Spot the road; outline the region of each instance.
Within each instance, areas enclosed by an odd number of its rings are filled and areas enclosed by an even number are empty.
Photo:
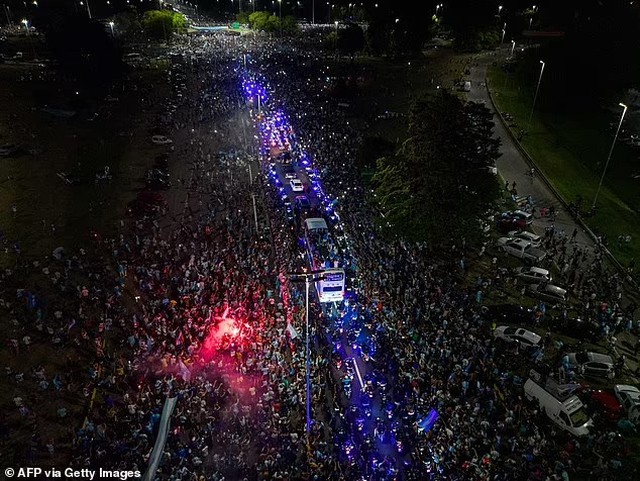
[[[548,217],[542,218],[538,216],[533,222],[532,231],[543,236],[547,227],[554,225],[557,231],[569,236],[577,229],[577,234],[576,238],[578,247],[587,247],[590,253],[594,252],[596,245],[594,239],[574,221],[569,212],[537,173],[532,177],[528,174],[532,167],[517,146],[513,138],[507,130],[493,106],[486,84],[487,68],[495,61],[500,62],[507,58],[508,50],[486,53],[476,56],[470,66],[471,90],[467,95],[467,100],[483,102],[494,114],[495,128],[494,137],[499,138],[501,142],[500,151],[501,155],[496,162],[499,174],[505,182],[509,182],[510,188],[515,181],[518,196],[531,196],[536,207],[556,207],[557,215],[553,223]],[[627,332],[622,332],[617,337],[616,349],[618,353],[627,355],[626,366],[635,372],[638,366],[637,359],[632,359],[628,347],[634,345],[638,340]],[[622,302],[623,307],[630,302],[623,297]]]

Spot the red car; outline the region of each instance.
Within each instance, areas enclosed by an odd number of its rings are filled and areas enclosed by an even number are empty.
[[[583,401],[591,412],[600,414],[602,419],[616,424],[623,416],[624,412],[620,403],[614,394],[608,391],[585,389],[580,396]]]
[[[513,217],[504,217],[497,220],[496,226],[497,230],[503,234],[507,234],[512,231],[521,231],[526,229],[527,225],[525,220]]]

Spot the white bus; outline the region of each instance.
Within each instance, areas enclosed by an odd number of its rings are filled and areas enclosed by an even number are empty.
[[[307,218],[305,221],[305,241],[307,254],[310,267],[313,270],[320,270],[324,271],[322,279],[316,282],[316,288],[320,302],[339,302],[344,299],[345,287],[345,274],[344,269],[340,266],[341,260],[338,250],[338,246],[335,241],[331,236],[326,221],[322,218]]]

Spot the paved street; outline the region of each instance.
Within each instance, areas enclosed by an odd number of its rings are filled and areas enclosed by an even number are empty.
[[[472,83],[471,91],[467,95],[468,100],[483,102],[494,113],[495,129],[495,136],[501,139],[500,151],[502,155],[496,162],[499,174],[504,181],[509,183],[510,190],[515,182],[518,196],[531,196],[536,207],[555,207],[557,214],[553,222],[547,217],[536,216],[531,229],[539,235],[544,235],[547,228],[553,225],[557,231],[569,237],[577,228],[576,247],[588,248],[592,259],[596,244],[592,236],[576,223],[563,204],[540,177],[540,173],[536,171],[534,176],[529,175],[531,169],[531,165],[522,153],[495,110],[486,85],[487,77],[487,67],[497,60],[499,64],[506,58],[507,50],[477,55],[474,59],[470,69],[470,76]],[[634,346],[637,341],[636,337],[624,332],[618,335],[616,347],[619,353],[627,356],[626,365],[633,372],[638,368],[638,359],[632,356],[629,346]],[[627,305],[630,301],[624,295],[621,301],[623,305]]]

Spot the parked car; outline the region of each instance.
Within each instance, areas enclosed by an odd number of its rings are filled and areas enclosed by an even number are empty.
[[[599,337],[599,330],[598,325],[590,321],[581,319],[576,317],[548,317],[549,321],[548,325],[551,330],[578,339],[586,339],[592,342],[596,342]]]
[[[538,249],[532,246],[531,242],[521,239],[509,237],[502,237],[497,240],[497,245],[500,250],[523,260],[528,263],[532,264],[541,262],[546,256],[546,252],[540,249]]]
[[[567,299],[567,291],[559,286],[547,283],[538,283],[536,284],[530,284],[526,289],[526,294],[532,297],[556,303],[564,303]]]
[[[578,370],[582,374],[588,376],[597,376],[612,379],[615,377],[615,372],[613,359],[609,355],[593,352],[579,352],[577,353],[568,353],[567,356],[569,360],[569,368]]]
[[[587,409],[592,415],[597,413],[610,422],[615,423],[620,420],[624,413],[623,407],[614,394],[608,391],[600,390],[585,389],[578,395],[587,407]]]
[[[507,234],[510,232],[524,230],[527,226],[526,222],[520,219],[512,218],[499,218],[496,222],[496,228],[499,232],[503,234]]]
[[[163,135],[153,135],[151,139],[154,144],[159,145],[163,145],[172,144],[172,140]]]
[[[515,277],[516,276],[524,281],[536,283],[547,283],[552,281],[552,276],[549,270],[537,267],[532,266],[528,267],[515,268],[513,272]]]
[[[502,326],[498,326],[494,331],[494,338],[511,343],[518,343],[520,347],[528,350],[539,346],[542,338],[536,333],[520,327]]]
[[[296,178],[297,179],[291,179],[290,181],[290,185],[293,192],[303,192],[304,188],[303,184],[300,180]]]
[[[513,218],[521,220],[525,222],[525,224],[530,225],[533,221],[533,215],[527,212],[520,210],[514,211],[509,211],[502,213],[502,218]]]
[[[617,398],[620,402],[628,418],[635,423],[640,423],[640,389],[637,387],[629,385],[614,385],[614,392]]]
[[[506,304],[502,305],[484,306],[482,310],[482,316],[489,321],[498,323],[525,324],[532,324],[535,318],[535,314],[533,310],[523,306]]]
[[[521,230],[514,230],[509,232],[508,231],[508,236],[523,239],[529,241],[535,247],[539,247],[542,241],[542,237],[529,231]]]

